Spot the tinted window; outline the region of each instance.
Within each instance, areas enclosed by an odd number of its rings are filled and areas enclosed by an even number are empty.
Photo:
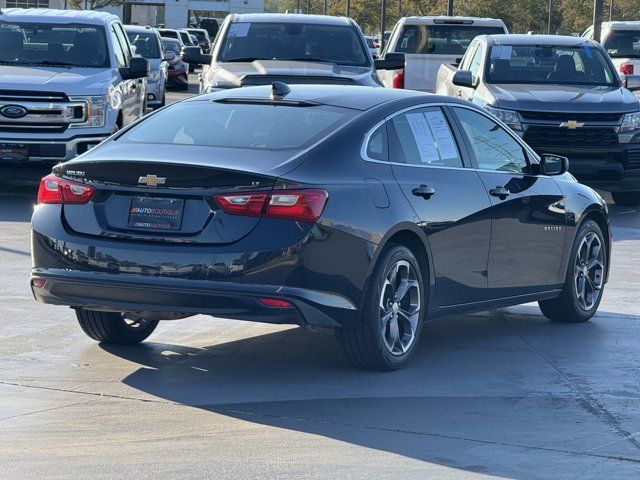
[[[179,56],[181,51],[181,49],[180,45],[178,41],[166,40],[162,40],[163,49],[166,53],[167,52],[171,51],[172,52]]]
[[[355,28],[330,25],[291,23],[257,23],[239,22],[230,24],[222,45],[220,60],[224,62],[243,61],[252,61],[257,59],[314,61],[329,62],[346,65],[370,66],[369,53],[365,50],[359,34]]]
[[[75,24],[56,25],[43,23],[17,23],[0,21],[0,63],[5,64],[28,65],[47,65],[66,64],[85,67],[106,67],[110,65],[106,38],[104,29],[99,26]]]
[[[567,47],[541,46],[520,46],[499,45],[491,47],[487,75],[487,83],[514,83],[537,84],[543,83],[556,84],[587,85],[605,85],[610,86],[617,85],[617,76],[610,67],[601,51],[587,46]]]
[[[483,115],[468,109],[460,108],[454,108],[457,116],[470,143],[480,169],[513,172],[525,172],[528,165],[524,151],[520,144],[506,131],[496,123]]]
[[[387,155],[387,141],[386,128],[384,124],[382,126],[378,127],[370,137],[367,146],[366,153],[369,158],[377,160],[386,161],[388,156]]]
[[[126,56],[124,50],[123,50],[119,40],[114,26],[112,25],[110,29],[111,40],[113,45],[115,55],[117,64],[117,66],[121,68],[126,66]]]
[[[441,109],[437,107],[413,110],[393,117],[390,127],[390,160],[399,163],[405,163],[414,165],[433,166],[462,167],[463,165],[456,143],[447,121]]]
[[[300,148],[317,140],[335,129],[354,114],[351,110],[325,106],[304,107],[260,104],[238,104],[204,101],[179,104],[153,115],[125,134],[122,138],[135,142],[166,143],[173,144],[247,148],[252,149],[289,149]]]
[[[610,31],[604,40],[603,45],[609,55],[614,58],[640,58],[640,30],[617,30],[613,31]]]
[[[136,53],[147,59],[155,59],[161,57],[160,52],[159,43],[156,34],[152,33],[148,33],[128,32],[127,35],[131,44],[136,47]]]
[[[400,52],[420,54],[445,54],[462,56],[474,38],[479,35],[486,35],[501,34],[505,33],[504,29],[500,27],[487,27],[456,25],[405,25],[395,49],[395,51]]]

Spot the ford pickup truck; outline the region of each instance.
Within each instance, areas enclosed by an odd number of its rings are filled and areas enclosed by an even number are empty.
[[[590,40],[571,37],[539,35],[492,35],[479,37],[474,40],[457,68],[450,65],[441,65],[437,78],[437,93],[460,97],[482,106],[517,133],[540,154],[549,153],[567,157],[570,161],[570,171],[578,180],[595,188],[610,191],[615,202],[624,205],[640,205],[640,104],[633,92],[640,90],[640,76],[627,75],[625,88],[608,55],[601,45]]]
[[[127,37],[117,16],[100,12],[86,11],[35,9],[3,9],[0,13],[0,162],[61,162],[85,152],[125,125],[145,114],[146,82],[150,67],[146,59],[133,56]]]
[[[466,17],[424,16],[422,17],[406,17],[399,20],[392,33],[381,57],[388,60],[400,61],[404,64],[402,69],[381,71],[379,75],[386,87],[410,89],[434,93],[436,86],[436,76],[440,65],[459,62],[472,40],[478,35],[508,33],[504,23],[501,19]]]

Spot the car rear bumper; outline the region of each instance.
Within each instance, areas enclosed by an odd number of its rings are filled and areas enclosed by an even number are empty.
[[[309,325],[324,327],[335,327],[351,325],[357,318],[357,308],[346,298],[338,294],[285,286],[244,284],[228,282],[200,281],[172,278],[158,278],[139,275],[122,275],[97,272],[86,272],[57,269],[32,269],[31,286],[34,297],[43,303],[104,311],[158,313],[158,318],[172,318],[197,314],[207,314],[228,318],[271,323]],[[260,298],[287,300],[294,306],[283,308],[266,306],[260,302]]]

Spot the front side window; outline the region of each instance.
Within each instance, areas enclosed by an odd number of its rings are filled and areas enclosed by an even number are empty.
[[[482,61],[484,50],[482,47],[478,47],[473,56],[470,62],[469,69],[472,74],[472,80],[475,86],[477,84],[479,77],[480,68]]]
[[[405,25],[396,46],[395,51],[413,54],[442,54],[463,56],[473,39],[479,35],[487,35],[504,34],[505,30],[501,27],[488,27],[457,25]]]
[[[463,163],[454,137],[443,111],[438,107],[430,107],[410,111],[393,117],[390,123],[389,139],[390,147],[390,161],[398,163],[404,163],[412,165],[449,167],[462,167]]]
[[[256,60],[311,61],[336,63],[340,65],[363,66],[370,66],[370,56],[356,29],[351,27],[330,25],[294,23],[261,23],[238,22],[230,24],[221,47],[220,62],[250,62]]]
[[[495,45],[490,48],[490,60],[487,65],[486,78],[488,83],[559,84],[603,86],[618,86],[617,76],[607,61],[604,54],[598,48],[592,48],[587,45],[573,47],[555,46],[527,46]]]
[[[116,60],[117,65],[120,69],[126,67],[126,57],[119,40],[114,27],[113,24],[110,29],[110,32]]]
[[[613,30],[608,33],[603,42],[603,46],[609,55],[613,58],[640,58],[640,30]]]
[[[105,33],[103,27],[95,25],[71,24],[58,25],[43,23],[31,23],[0,21],[0,64],[7,65],[52,65],[104,68],[110,65]]]
[[[528,162],[523,148],[507,131],[484,115],[465,108],[454,107],[454,110],[462,126],[476,159],[479,169],[487,170],[523,173],[528,171]]]
[[[120,139],[131,142],[191,145],[270,150],[297,149],[305,147],[336,129],[354,115],[353,110],[326,106],[309,106],[305,107],[282,105],[247,103],[227,103],[203,101],[201,102],[185,102],[154,114],[124,134]]]

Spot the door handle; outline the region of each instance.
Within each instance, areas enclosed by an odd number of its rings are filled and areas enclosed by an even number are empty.
[[[488,191],[491,196],[497,197],[502,200],[506,199],[510,194],[511,193],[507,188],[500,186],[498,186]]]
[[[436,193],[434,188],[426,185],[425,184],[421,184],[420,186],[413,189],[412,192],[413,195],[421,197],[425,199],[425,200],[430,198],[430,197]]]

